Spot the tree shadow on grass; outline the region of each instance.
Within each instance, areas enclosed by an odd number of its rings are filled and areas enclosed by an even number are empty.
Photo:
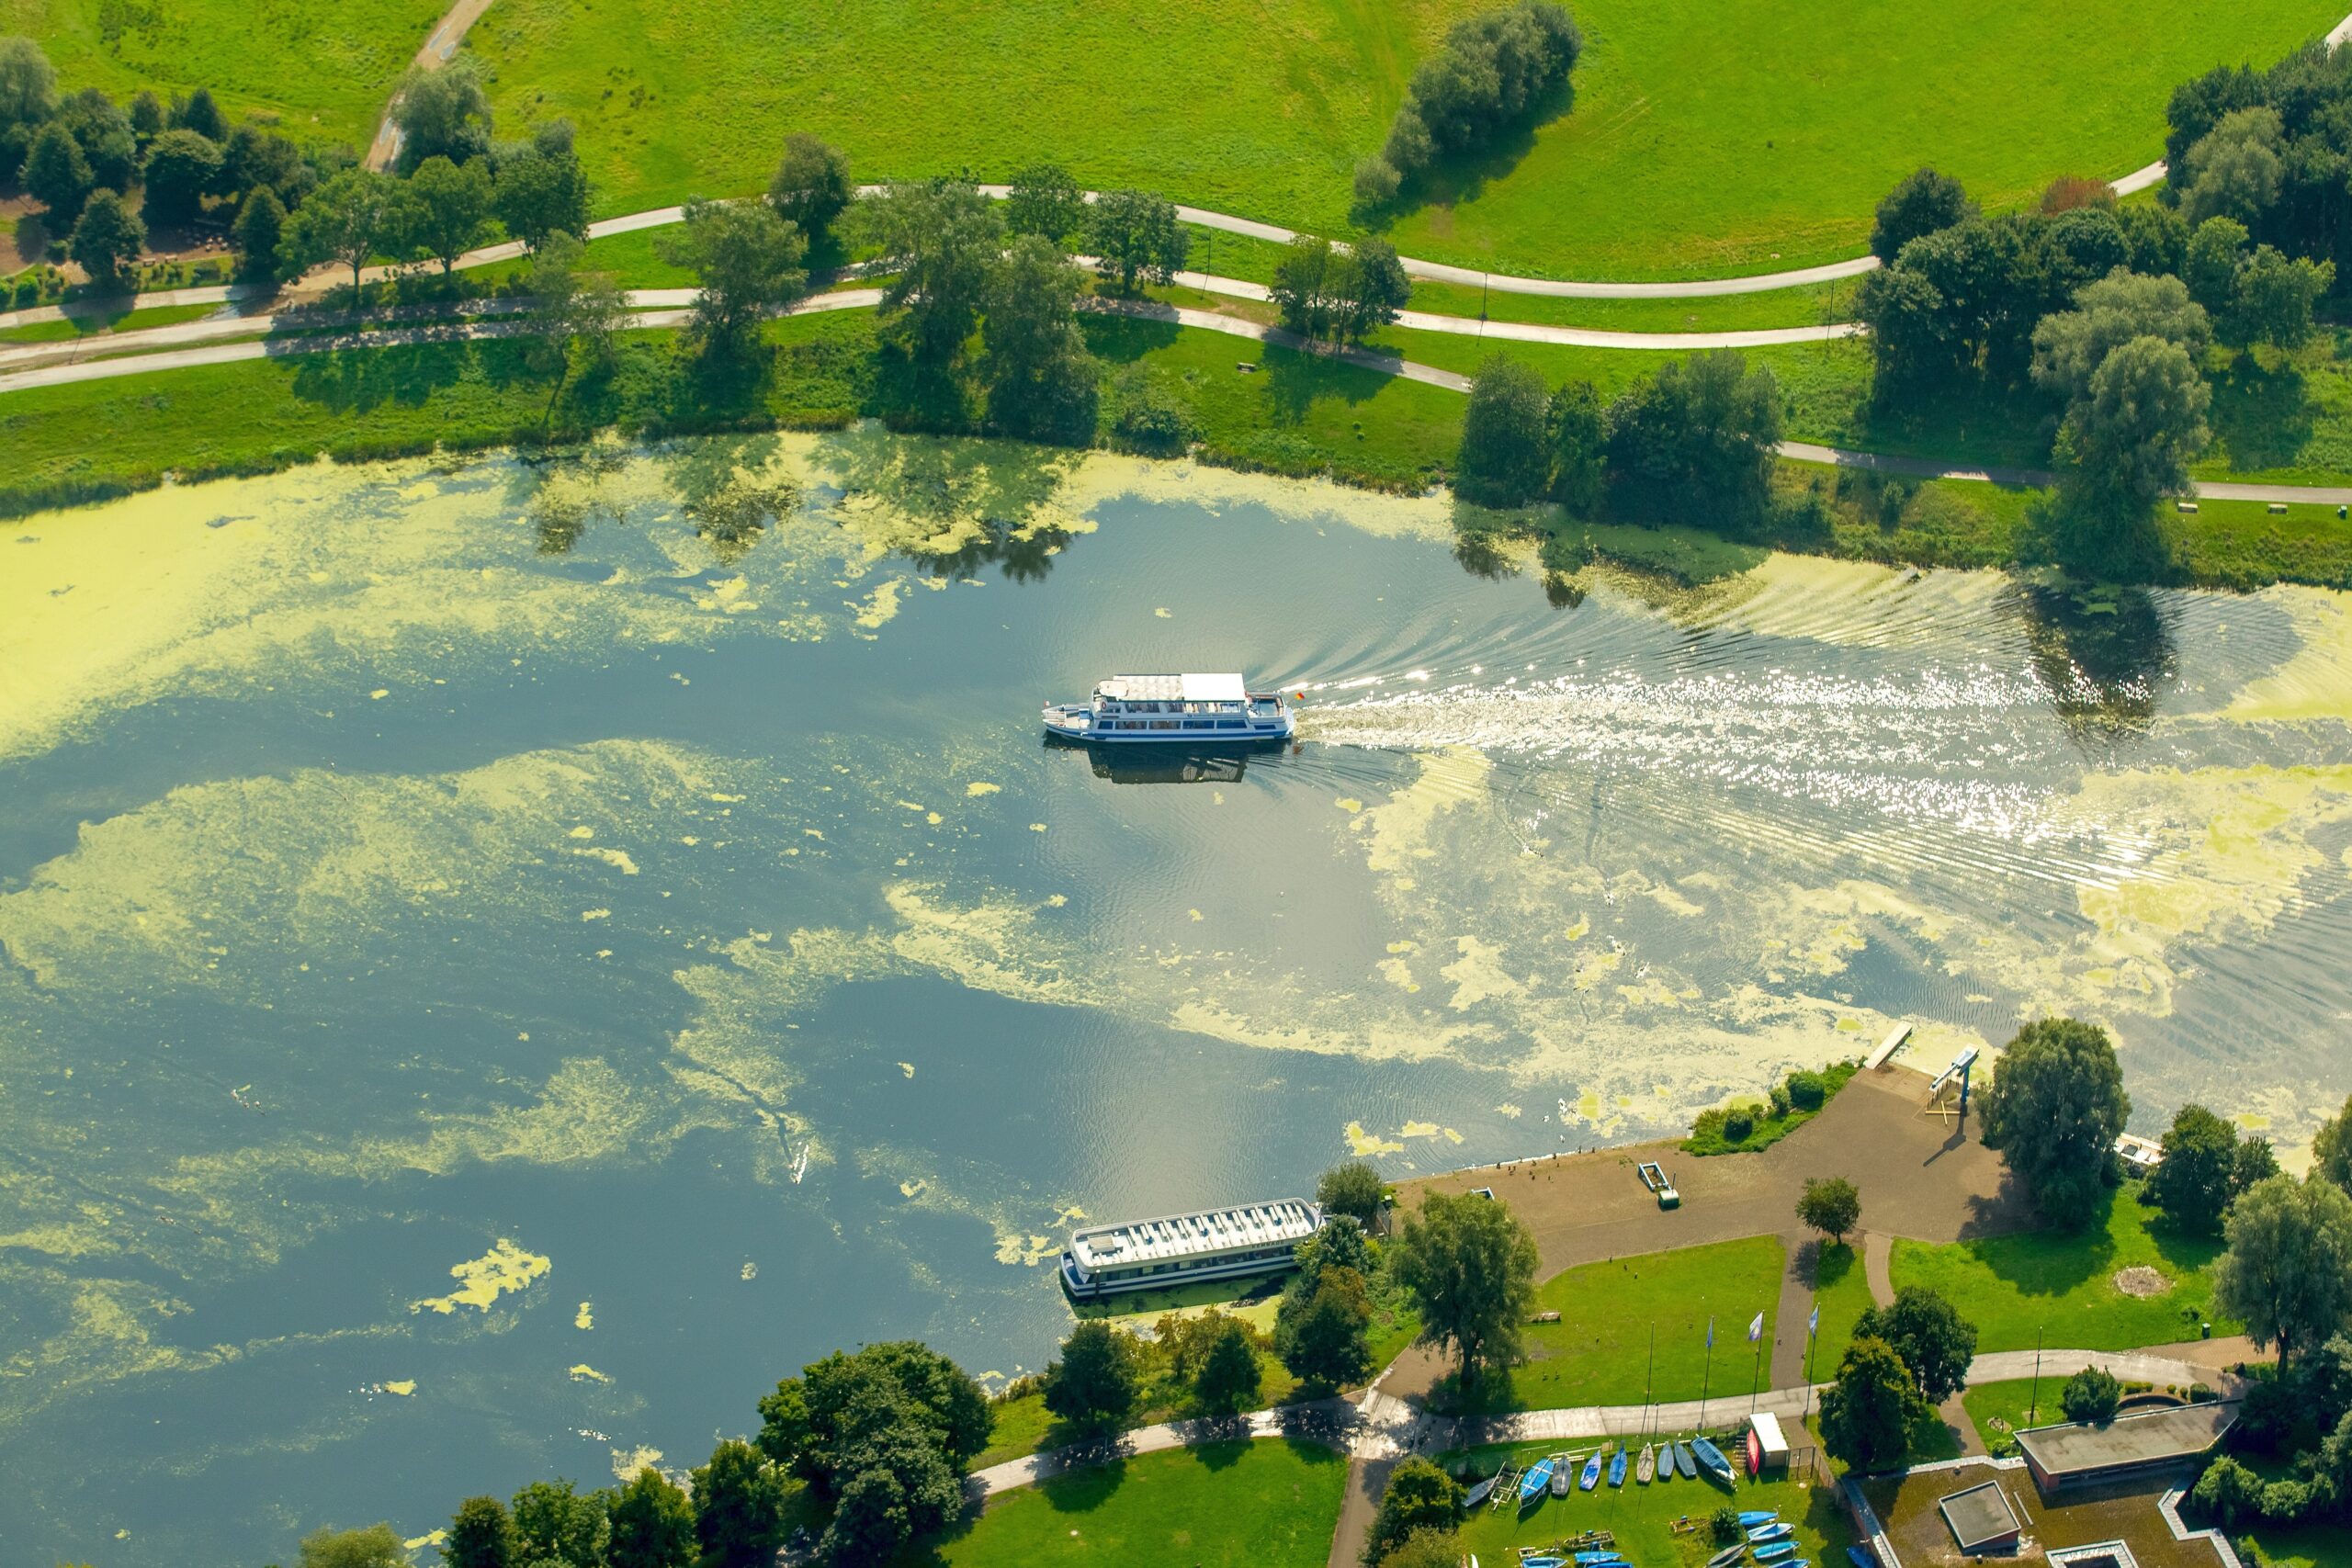
[[[1091,351],[1100,359],[1114,365],[1131,365],[1155,352],[1172,348],[1180,340],[1182,328],[1172,319],[1157,319],[1141,316],[1089,312],[1080,316],[1080,324]]]
[[[2213,392],[2208,421],[2224,446],[2232,471],[2252,471],[2293,467],[2300,458],[2312,435],[2314,420],[2304,378],[2292,361],[2282,360],[2276,368],[2264,368],[2251,350],[2236,354],[2226,372],[2210,378]]]
[[[468,346],[425,344],[393,347],[344,346],[301,355],[291,381],[294,396],[342,415],[366,414],[387,404],[418,408],[441,390],[459,381],[472,357]],[[274,345],[273,352],[291,352]]]
[[[1333,398],[1352,407],[1371,400],[1392,382],[1393,373],[1347,361],[1317,350],[1287,346],[1270,341],[1263,347],[1261,361],[1264,374],[1261,388],[1263,403],[1275,423],[1295,426],[1304,423],[1317,401]]]
[[[2082,1229],[2073,1232],[2047,1229],[1973,1243],[1972,1251],[1995,1277],[2022,1296],[2061,1296],[2114,1269],[2116,1247],[2109,1228],[2116,1193],[2103,1189]]]
[[[1440,158],[1405,179],[1394,199],[1376,208],[1360,208],[1352,214],[1360,223],[1376,231],[1385,231],[1398,218],[1427,205],[1451,206],[1480,197],[1488,184],[1510,176],[1532,149],[1540,128],[1572,112],[1577,93],[1572,78],[1566,78],[1531,107],[1520,120],[1483,149]]]
[[[1815,1241],[1806,1242],[1799,1250],[1796,1261],[1800,1279],[1815,1292],[1834,1289],[1849,1278],[1860,1261],[1857,1249],[1849,1244]]]

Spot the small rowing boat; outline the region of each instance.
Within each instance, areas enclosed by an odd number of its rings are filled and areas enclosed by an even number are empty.
[[[1783,1541],[1757,1549],[1755,1554],[1758,1563],[1771,1563],[1791,1557],[1795,1550],[1795,1544],[1792,1541]]]
[[[1609,1472],[1609,1484],[1613,1488],[1622,1487],[1626,1477],[1628,1463],[1628,1456],[1625,1450],[1621,1447],[1616,1450],[1611,1458]]]
[[[1707,1568],[1729,1568],[1742,1560],[1746,1552],[1746,1546],[1744,1542],[1723,1549],[1708,1561]]]
[[[1654,1480],[1656,1472],[1656,1452],[1653,1446],[1645,1444],[1639,1457],[1635,1472],[1635,1479],[1639,1484],[1647,1485]]]
[[[1540,1461],[1524,1473],[1519,1483],[1519,1499],[1521,1506],[1524,1507],[1544,1491],[1553,1473],[1554,1462],[1549,1457]]]
[[[1858,1546],[1849,1546],[1845,1550],[1852,1568],[1878,1568],[1875,1557],[1868,1548]]]
[[[1501,1477],[1502,1472],[1498,1470],[1497,1474],[1478,1483],[1470,1488],[1464,1500],[1464,1510],[1474,1510],[1488,1499]]]
[[[1565,1453],[1552,1457],[1553,1469],[1549,1481],[1550,1495],[1555,1498],[1564,1498],[1569,1495],[1574,1484],[1574,1467],[1571,1456]]]
[[[1572,1556],[1580,1568],[1604,1568],[1608,1564],[1625,1562],[1623,1554],[1613,1550],[1577,1551]]]
[[[1747,1531],[1747,1540],[1752,1545],[1764,1545],[1789,1539],[1793,1534],[1793,1526],[1785,1522],[1774,1522],[1758,1526]]]
[[[1683,1479],[1696,1480],[1698,1473],[1697,1466],[1690,1446],[1688,1442],[1677,1442],[1673,1446],[1677,1465]]]
[[[1744,1530],[1754,1527],[1777,1522],[1779,1516],[1776,1510],[1744,1510],[1737,1514],[1738,1522]]]
[[[1597,1449],[1588,1459],[1582,1470],[1579,1481],[1581,1489],[1589,1492],[1597,1485],[1602,1464],[1602,1450]]]
[[[1736,1483],[1736,1476],[1732,1465],[1718,1448],[1709,1439],[1701,1437],[1691,1439],[1690,1448],[1700,1465],[1718,1479],[1727,1484]]]

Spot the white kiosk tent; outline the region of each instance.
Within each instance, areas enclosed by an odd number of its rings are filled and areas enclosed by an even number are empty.
[[[1778,1416],[1769,1411],[1751,1414],[1746,1441],[1747,1467],[1751,1476],[1758,1476],[1768,1472],[1784,1472],[1790,1463],[1791,1450]]]

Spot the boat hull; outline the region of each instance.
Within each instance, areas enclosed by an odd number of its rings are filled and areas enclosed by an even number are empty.
[[[1159,747],[1246,746],[1290,740],[1295,730],[1295,716],[1286,708],[1270,717],[1250,717],[1220,725],[1191,724],[1181,721],[1103,721],[1084,705],[1047,705],[1041,712],[1041,721],[1046,734],[1091,745]],[[1155,728],[1110,728],[1113,723],[1134,725],[1150,722]]]

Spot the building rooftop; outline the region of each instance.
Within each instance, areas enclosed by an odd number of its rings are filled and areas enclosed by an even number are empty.
[[[1940,1498],[1939,1507],[1961,1551],[1974,1552],[1997,1543],[2012,1542],[2020,1533],[2021,1524],[1996,1476]]]
[[[2020,1560],[2048,1559],[2058,1563],[2071,1549],[2094,1547],[2081,1568],[2095,1568],[2100,1555],[2116,1558],[2114,1568],[2227,1568],[2211,1540],[2176,1537],[2159,1509],[2159,1499],[2173,1481],[2143,1476],[2125,1483],[2088,1483],[2047,1497],[2036,1491],[2024,1466],[1981,1461],[1912,1471],[1901,1475],[1875,1477],[1861,1483],[1861,1490],[1883,1528],[1894,1561],[1885,1568],[1973,1568],[1984,1556],[1961,1551],[1940,1506],[1945,1498],[1987,1481],[1997,1481],[2021,1529]],[[2120,1542],[2129,1555],[2113,1550]]]
[[[1246,698],[1245,682],[1239,673],[1188,673],[1118,674],[1102,681],[1097,689],[1103,697],[1127,701],[1240,701]]]
[[[1125,1263],[1170,1261],[1223,1252],[1278,1245],[1293,1245],[1315,1234],[1322,1222],[1319,1209],[1303,1200],[1288,1199],[1079,1230],[1071,1235],[1071,1247],[1087,1269]]]
[[[2107,1470],[2193,1458],[2209,1450],[2235,1420],[2239,1406],[2237,1401],[2212,1401],[2118,1416],[2107,1425],[2078,1423],[2028,1428],[2015,1434],[2021,1450],[2046,1475],[2060,1479]]]

